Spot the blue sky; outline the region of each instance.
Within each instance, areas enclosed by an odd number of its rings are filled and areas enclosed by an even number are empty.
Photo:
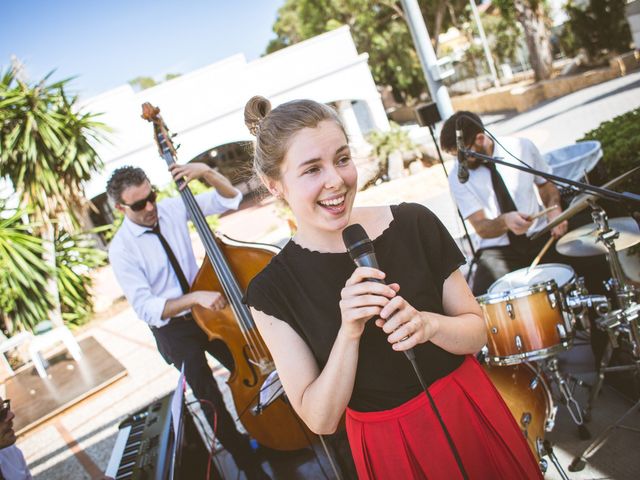
[[[257,58],[263,53],[270,39],[275,37],[272,28],[279,7],[284,4],[284,0],[61,0],[11,0],[3,3],[0,21],[0,67],[4,70],[9,66],[11,54],[15,54],[25,65],[27,73],[32,80],[38,80],[51,70],[56,70],[55,79],[77,76],[72,84],[73,90],[85,98],[118,86],[138,76],[162,77],[167,73],[186,73],[237,53],[242,53],[250,60]]]

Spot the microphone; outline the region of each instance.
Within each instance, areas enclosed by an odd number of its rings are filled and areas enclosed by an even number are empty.
[[[465,148],[463,137],[463,132],[460,125],[461,118],[457,118],[455,128],[456,139],[457,155],[458,165],[457,176],[460,183],[462,184],[467,182],[469,178],[469,172],[467,160],[466,155],[464,152]]]
[[[342,232],[343,240],[349,254],[356,265],[360,267],[369,267],[379,269],[373,245],[366,232],[360,224],[354,224],[345,228]],[[415,355],[412,348],[403,352],[412,363],[415,359]],[[369,278],[366,280],[384,284],[384,280],[373,278]],[[409,338],[405,337],[401,341]]]
[[[354,224],[345,228],[342,232],[343,241],[351,258],[357,266],[369,267],[379,269],[372,241],[369,238],[363,227],[359,224]],[[371,278],[367,280],[381,283],[385,282],[380,279]]]

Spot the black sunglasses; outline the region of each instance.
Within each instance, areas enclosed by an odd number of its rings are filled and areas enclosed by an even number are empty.
[[[145,198],[135,202],[131,204],[127,204],[122,202],[121,204],[128,207],[133,211],[141,211],[146,207],[148,202],[155,203],[157,196],[157,192],[153,189],[150,194]]]
[[[3,422],[6,418],[10,410],[10,399],[6,399],[1,403],[0,412],[0,422]]]

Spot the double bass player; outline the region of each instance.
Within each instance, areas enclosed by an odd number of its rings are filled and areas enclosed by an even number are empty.
[[[184,366],[185,377],[197,398],[208,402],[202,407],[212,427],[216,425],[217,437],[249,479],[265,479],[270,478],[264,471],[250,446],[248,437],[239,433],[232,417],[227,410],[221,393],[206,360],[205,352],[209,352],[230,370],[234,361],[221,341],[209,341],[206,335],[195,323],[190,310],[196,305],[215,310],[225,308],[226,300],[220,292],[199,290],[189,291],[198,269],[187,226],[187,210],[181,198],[169,198],[156,203],[156,194],[143,169],[127,166],[116,169],[107,183],[107,194],[116,207],[125,217],[121,226],[113,238],[109,248],[109,258],[115,275],[127,299],[140,319],[148,324],[155,338],[159,352],[168,364],[172,364],[179,370]],[[222,175],[202,162],[185,165],[172,164],[170,171],[174,179],[184,179],[184,185],[194,179],[201,179],[214,189],[194,197],[205,216],[238,208],[242,194]],[[215,416],[212,410],[211,405],[215,406]]]

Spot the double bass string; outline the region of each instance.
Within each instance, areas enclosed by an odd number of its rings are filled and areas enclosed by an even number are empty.
[[[200,236],[205,244],[205,248],[210,255],[212,263],[220,277],[221,283],[225,292],[229,298],[229,302],[239,321],[239,325],[243,335],[254,355],[258,358],[268,358],[261,341],[257,336],[255,324],[248,310],[242,302],[242,297],[238,283],[228,266],[221,251],[212,236],[204,234],[210,232],[209,227],[204,216],[199,209],[193,193],[187,188],[180,191],[187,206],[188,205],[194,224],[201,234]]]

